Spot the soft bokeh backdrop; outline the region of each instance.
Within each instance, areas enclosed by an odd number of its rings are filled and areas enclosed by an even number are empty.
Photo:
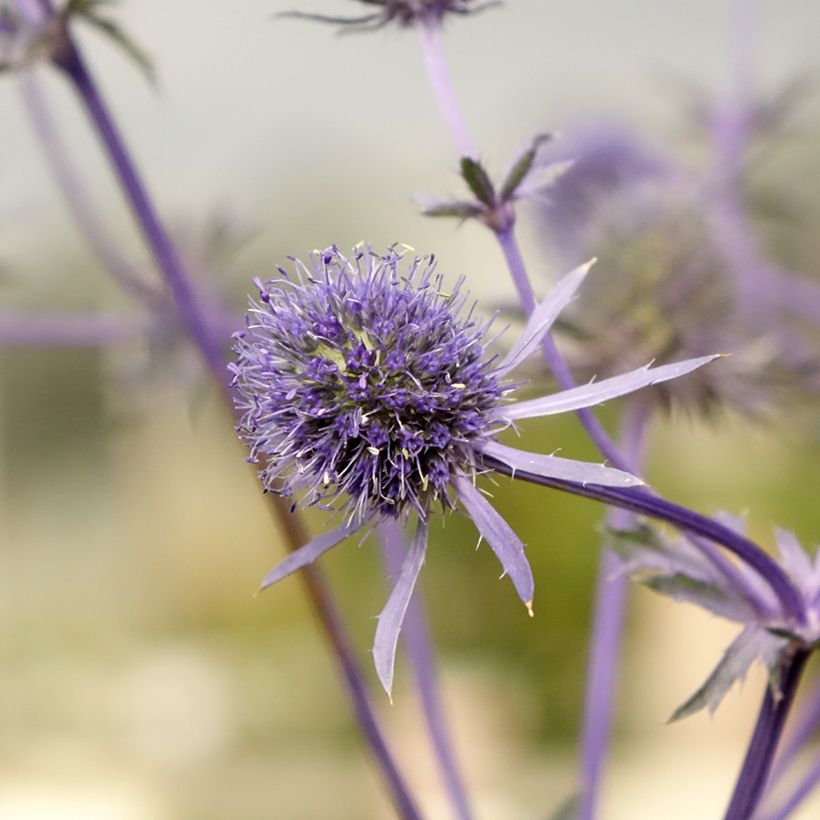
[[[127,820],[388,817],[391,813],[353,727],[331,662],[294,578],[256,599],[251,593],[282,551],[234,431],[182,345],[169,350],[134,345],[99,351],[0,348],[0,816],[14,820]],[[117,15],[158,67],[158,91],[96,33],[80,32],[88,54],[164,214],[201,272],[239,311],[252,275],[266,276],[284,257],[327,244],[408,242],[421,252],[436,251],[448,276],[465,273],[479,297],[505,304],[514,296],[495,245],[478,227],[422,220],[410,200],[411,193],[458,193],[457,161],[431,99],[413,32],[337,36],[323,26],[272,18],[292,6],[329,13],[357,10],[345,1],[145,0],[118,4]],[[480,818],[545,818],[572,792],[599,509],[587,502],[501,481],[496,493],[499,508],[528,542],[538,584],[537,617],[530,621],[467,521],[454,516],[435,532],[423,580],[455,740]],[[560,130],[581,119],[615,118],[696,160],[703,148],[685,127],[683,78],[713,96],[728,89],[733,34],[728,3],[707,0],[673,3],[511,0],[504,7],[448,26],[446,46],[466,116],[490,167],[498,170],[535,131]],[[605,789],[605,820],[717,817],[725,802],[763,689],[757,674],[716,715],[664,726],[671,710],[699,684],[733,634],[730,626],[638,591],[632,605],[618,710],[618,734]],[[649,475],[661,491],[700,510],[748,510],[753,533],[767,542],[771,522],[791,527],[809,544],[820,540],[818,417],[785,411],[767,428],[728,418],[709,426],[678,416],[654,428]],[[30,129],[12,77],[0,80],[0,305],[27,310],[128,310],[128,305],[78,234]],[[790,190],[803,231],[778,238],[795,265],[817,274],[820,96],[808,94],[763,173]],[[758,88],[769,92],[798,73],[817,71],[820,7],[814,0],[764,3],[753,50]],[[144,251],[80,112],[61,78],[39,69],[37,73],[93,200],[122,247],[150,272]],[[376,551],[368,544],[337,549],[324,560],[371,681],[368,648],[386,589]],[[393,708],[375,692],[395,747],[432,818],[449,816],[405,668],[402,664]],[[535,447],[593,459],[573,419],[531,424]],[[542,294],[555,273],[531,229],[527,249]],[[816,817],[818,801],[797,816]],[[202,249],[217,237],[220,254]]]

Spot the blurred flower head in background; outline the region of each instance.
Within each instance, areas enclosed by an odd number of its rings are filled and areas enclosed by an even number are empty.
[[[500,3],[491,1],[479,3],[475,0],[355,0],[368,8],[368,13],[359,16],[339,17],[300,11],[287,12],[285,16],[295,17],[341,25],[353,30],[376,30],[392,23],[404,27],[408,27],[421,22],[430,23],[440,23],[443,18],[450,14],[464,16],[476,13]]]
[[[733,354],[719,369],[703,369],[689,379],[668,383],[653,394],[663,404],[709,414],[723,405],[756,417],[788,396],[799,394],[817,373],[818,351],[807,336],[796,339],[785,311],[775,309],[764,279],[752,291],[755,298],[751,306],[739,291],[737,273],[713,225],[714,195],[707,181],[695,178],[672,159],[648,147],[625,129],[608,124],[579,128],[541,153],[545,162],[574,158],[574,163],[553,184],[549,203],[539,205],[538,222],[550,253],[560,265],[593,252],[600,258],[589,284],[558,324],[575,370],[588,377],[610,374],[620,368],[658,357],[693,357],[717,350]]]

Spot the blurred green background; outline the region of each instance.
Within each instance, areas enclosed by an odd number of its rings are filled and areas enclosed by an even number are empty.
[[[15,820],[191,820],[389,817],[391,812],[352,723],[335,671],[295,578],[257,598],[252,592],[283,551],[242,448],[188,351],[177,341],[152,349],[139,344],[95,351],[15,347],[0,348],[0,663],[0,817]],[[319,26],[270,18],[297,3],[144,0],[117,8],[123,24],[153,57],[160,77],[158,95],[107,42],[83,31],[81,38],[164,214],[204,280],[240,310],[252,275],[265,276],[288,255],[329,244],[408,242],[421,252],[435,251],[449,277],[467,272],[472,290],[487,301],[508,302],[513,295],[494,243],[476,226],[423,221],[408,198],[411,193],[460,193],[455,157],[434,111],[413,32],[338,36]],[[500,480],[496,505],[529,545],[538,592],[531,622],[470,524],[458,515],[435,527],[423,581],[454,741],[480,818],[545,818],[574,788],[576,742],[601,510],[592,503]],[[484,158],[496,170],[532,133],[596,116],[616,117],[696,161],[704,149],[686,133],[677,77],[686,77],[712,95],[727,89],[732,39],[728,4],[697,0],[684,6],[631,0],[612,5],[512,0],[505,7],[448,27],[446,43],[456,86]],[[719,817],[738,766],[764,682],[757,673],[717,713],[666,726],[667,716],[702,680],[734,633],[731,626],[636,589],[630,611],[613,757],[605,786],[604,819]],[[710,425],[678,416],[653,426],[649,476],[660,492],[699,510],[748,511],[753,534],[768,544],[771,523],[792,528],[810,545],[820,534],[818,414],[786,409],[769,427],[725,417]],[[0,82],[0,298],[5,309],[129,311],[129,307],[83,242],[54,187],[10,77]],[[808,95],[764,172],[796,202],[803,231],[775,236],[791,264],[817,273],[820,97]],[[756,75],[763,92],[817,65],[820,7],[812,0],[764,4],[754,48]],[[353,542],[323,558],[365,670],[375,685],[368,649],[386,590],[376,549]],[[125,249],[140,261],[145,255],[84,121],[60,78],[38,72],[94,199]],[[394,747],[431,818],[449,816],[405,665],[400,661],[393,707],[373,688]],[[595,458],[572,418],[529,424],[529,448]],[[527,242],[541,294],[555,273],[535,241]],[[356,12],[354,3],[315,1],[310,10]],[[817,799],[798,818],[820,813]],[[217,236],[221,253],[202,249]]]

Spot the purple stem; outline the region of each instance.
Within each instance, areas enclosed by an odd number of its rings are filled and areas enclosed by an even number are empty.
[[[724,820],[748,820],[752,815],[764,790],[777,746],[796,693],[800,678],[809,655],[806,650],[798,650],[788,661],[782,674],[782,692],[774,693],[771,686],[767,685],[757,722],[728,808]]]
[[[581,800],[579,808],[579,820],[591,820],[596,816],[603,769],[610,741],[618,665],[628,589],[628,578],[622,570],[622,560],[610,550],[605,550],[600,557],[595,597],[592,629],[590,637],[581,741]],[[637,398],[626,406],[621,441],[622,451],[633,470],[641,471],[646,441],[646,430],[650,415],[648,403]],[[610,525],[617,529],[627,529],[634,524],[634,513],[618,508],[609,508]]]
[[[168,285],[178,313],[186,330],[201,353],[213,377],[223,385],[228,382],[222,345],[210,328],[207,311],[203,310],[194,288],[166,231],[161,223],[121,136],[78,49],[69,41],[60,63],[77,92],[101,140],[136,221],[153,256]]]
[[[477,159],[477,153],[465,124],[447,69],[440,32],[441,26],[440,20],[430,17],[420,16],[418,27],[426,69],[439,110],[460,156]]]
[[[775,763],[768,787],[773,788],[786,772],[799,753],[805,746],[820,727],[820,686],[816,686],[808,704],[800,710],[799,721],[794,731],[786,739],[784,746]]]
[[[802,802],[814,789],[820,781],[820,757],[817,757],[789,797],[784,801],[780,807],[771,812],[760,815],[760,820],[787,820]]]
[[[230,404],[226,366],[219,337],[214,334],[194,288],[158,216],[110,114],[78,50],[69,36],[58,63],[75,87],[102,142],[128,203],[160,270],[164,276],[181,319],[213,377],[220,385],[226,400]],[[314,568],[309,568],[302,576],[316,614],[329,640],[340,666],[358,723],[381,769],[398,815],[407,820],[420,820],[420,815],[385,742],[371,706],[365,682],[348,637],[322,577]],[[274,510],[291,549],[296,549],[307,539],[298,521],[277,504]],[[50,0],[16,0],[22,14],[54,14]]]
[[[447,791],[453,806],[455,816],[460,820],[468,820],[472,817],[467,796],[451,745],[442,706],[429,630],[420,601],[420,590],[416,588],[407,610],[403,626],[403,638],[408,657],[413,669],[429,733]],[[397,523],[391,520],[386,520],[379,524],[378,532],[389,574],[396,577],[400,571],[406,547],[403,531]]]
[[[97,313],[68,315],[64,314],[48,315],[19,312],[0,311],[0,344],[8,346],[55,347],[100,347],[132,340],[144,334],[148,329],[147,321],[128,316],[104,315]]]
[[[523,307],[528,316],[535,309],[536,301],[514,232],[514,225],[509,228],[495,232]],[[587,407],[574,412],[598,450],[618,469],[629,471],[630,467],[592,411]],[[545,359],[559,386],[564,389],[575,387],[576,383],[566,362],[555,344],[551,334],[545,334],[542,344]]]
[[[716,521],[679,505],[635,488],[617,488],[571,482],[547,477],[512,468],[490,457],[484,456],[485,465],[498,473],[595,500],[667,522],[684,531],[706,538],[719,544],[756,570],[770,586],[780,602],[785,616],[796,624],[805,625],[805,614],[802,596],[785,573],[769,555],[753,542]]]
[[[42,93],[39,82],[32,72],[24,72],[19,75],[19,84],[22,98],[55,180],[65,200],[69,205],[71,214],[102,263],[123,288],[146,304],[157,306],[159,294],[146,283],[140,273],[120,253],[115,242],[97,216],[81,180],[68,157],[65,147],[59,137],[59,133]]]

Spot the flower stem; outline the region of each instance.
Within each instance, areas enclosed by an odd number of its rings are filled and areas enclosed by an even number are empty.
[[[419,598],[420,591],[416,588],[405,615],[403,635],[408,657],[413,669],[429,733],[445,785],[458,820],[469,820],[472,816],[467,796],[451,745],[442,706],[440,691],[438,686],[432,645],[422,603]],[[385,519],[377,528],[389,574],[396,576],[400,572],[406,547],[403,531],[395,521]]]
[[[208,315],[150,199],[121,136],[76,45],[69,37],[58,63],[76,90],[102,143],[126,199],[171,293],[179,316],[213,378],[219,385],[227,405],[232,407],[222,343],[211,327]],[[398,815],[407,820],[418,820],[421,816],[383,738],[370,702],[365,681],[348,636],[322,576],[315,568],[306,568],[301,576],[316,615],[337,659],[361,731],[380,767]],[[287,501],[270,494],[275,516],[289,549],[295,550],[308,539],[298,517],[289,513]],[[54,14],[49,0],[43,0],[39,8],[46,14]],[[18,1],[23,8],[28,4]]]
[[[514,231],[514,224],[503,230],[494,231],[506,261],[524,311],[528,315],[534,310],[536,301]],[[588,407],[575,410],[575,414],[597,448],[616,468],[630,472],[630,466],[592,411]],[[550,370],[561,389],[571,389],[577,385],[566,362],[557,347],[550,333],[544,336],[542,347],[545,359]]]
[[[460,156],[476,159],[477,153],[465,124],[458,102],[453,89],[443,52],[440,30],[441,26],[440,21],[434,18],[421,16],[418,27],[425,63],[432,89],[442,117],[453,140]]]
[[[146,305],[156,307],[160,296],[120,252],[104,225],[97,217],[80,178],[67,156],[66,147],[60,139],[48,106],[34,71],[20,74],[19,83],[22,99],[53,176],[65,200],[70,206],[70,212],[90,245],[104,266],[123,288]]]
[[[83,313],[34,314],[22,312],[0,311],[0,343],[4,346],[97,348],[131,341],[149,332],[149,321],[144,318],[117,314]]]
[[[816,686],[810,697],[809,702],[801,707],[797,725],[792,733],[785,739],[783,747],[776,759],[768,785],[769,789],[773,788],[784,775],[796,758],[820,727],[820,686]]]
[[[611,734],[613,708],[628,589],[628,578],[621,570],[621,560],[612,550],[605,550],[600,557],[594,603],[593,623],[590,637],[581,741],[581,791],[579,811],[579,820],[592,820],[597,814],[601,779]],[[626,406],[622,427],[621,447],[633,470],[640,471],[646,442],[646,429],[650,416],[648,403],[637,397]],[[617,508],[611,508],[609,512],[610,524],[617,529],[628,529],[634,522],[634,513]]]
[[[159,269],[166,281],[183,325],[203,357],[212,377],[221,384],[227,384],[227,373],[222,345],[211,330],[207,313],[203,308],[177,252],[160,220],[121,136],[80,52],[70,41],[61,57],[61,66],[78,94],[104,147],[128,204]]]
[[[782,691],[774,693],[771,684],[767,686],[757,722],[728,808],[724,820],[748,820],[752,815],[764,790],[776,749],[797,690],[798,684],[809,654],[806,650],[798,650],[788,660],[782,673]]]
[[[805,614],[802,597],[792,582],[774,560],[756,544],[714,520],[642,490],[634,488],[618,488],[572,482],[547,477],[512,468],[490,457],[484,456],[484,465],[498,473],[595,500],[667,522],[682,530],[708,539],[719,544],[756,570],[772,589],[781,604],[785,617],[796,624],[805,625]]]
[[[789,796],[777,809],[762,814],[759,820],[787,820],[804,800],[814,789],[820,781],[820,758],[817,757]]]

